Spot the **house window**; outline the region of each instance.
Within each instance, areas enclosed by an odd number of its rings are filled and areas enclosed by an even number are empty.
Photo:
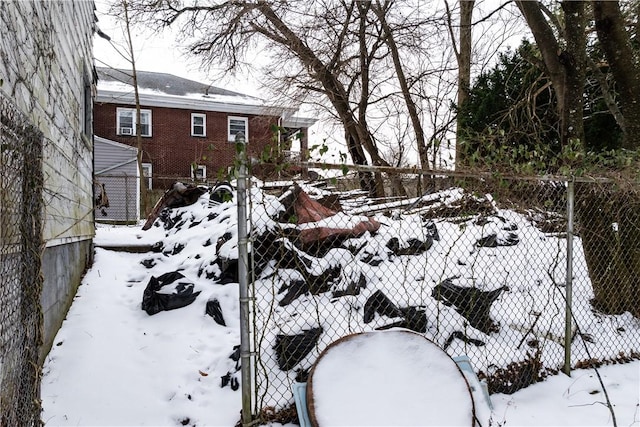
[[[248,118],[244,117],[238,117],[228,116],[228,142],[235,142],[235,135],[240,132],[244,133],[246,142],[249,140],[248,129]]]
[[[116,135],[136,135],[136,110],[131,108],[117,108],[117,130]],[[140,111],[141,123],[141,135],[149,137],[152,136],[151,129],[151,110],[144,109]]]
[[[191,136],[197,136],[202,137],[206,136],[206,115],[199,113],[191,113]]]
[[[206,165],[194,165],[192,171],[194,180],[197,181],[202,181],[206,180],[207,175],[206,174]]]
[[[147,182],[147,189],[152,189],[152,164],[150,163],[142,163],[142,165],[143,177],[146,178]]]

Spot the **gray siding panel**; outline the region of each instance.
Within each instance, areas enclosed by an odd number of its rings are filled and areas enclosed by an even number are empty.
[[[108,174],[114,169],[110,169],[115,165],[123,165],[117,167],[118,173],[125,173],[137,176],[137,164],[135,163],[137,154],[137,149],[126,145],[96,137],[94,149],[94,165],[96,174]]]
[[[102,138],[96,136],[94,144],[94,158],[96,187],[96,192],[101,191],[103,187],[109,202],[109,206],[96,210],[96,221],[105,222],[133,222],[140,219],[137,156],[137,149],[129,146]]]

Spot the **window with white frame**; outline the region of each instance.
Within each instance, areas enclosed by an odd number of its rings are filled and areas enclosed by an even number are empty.
[[[194,180],[197,181],[202,181],[206,180],[207,176],[206,171],[206,165],[193,165],[192,171]]]
[[[240,117],[228,116],[228,142],[235,142],[235,135],[241,132],[245,134],[245,140],[247,141],[249,140],[248,129],[248,118],[244,117]]]
[[[150,163],[142,163],[142,169],[144,178],[146,178],[147,182],[147,189],[152,189],[152,164]]]
[[[136,109],[132,108],[117,108],[117,135],[136,135]],[[152,136],[151,127],[151,110],[145,109],[140,110],[141,126],[141,135],[149,137]]]
[[[191,113],[191,135],[193,136],[206,137],[206,114],[198,113]]]

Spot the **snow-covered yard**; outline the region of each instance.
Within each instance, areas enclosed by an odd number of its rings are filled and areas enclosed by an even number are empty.
[[[206,193],[196,204],[172,211],[181,226],[172,228],[154,227],[144,232],[138,227],[97,227],[96,245],[151,245],[162,242],[160,253],[126,253],[97,248],[93,268],[88,272],[46,362],[42,381],[43,417],[46,425],[193,426],[233,426],[240,420],[241,393],[229,384],[222,387],[222,377],[238,378],[234,349],[240,342],[238,284],[220,284],[216,258],[237,256],[236,205],[231,202],[210,207]],[[349,242],[367,248],[344,263],[333,255],[345,278],[363,274],[368,284],[361,292],[341,298],[339,303],[330,295],[299,294],[290,304],[281,305],[284,294],[257,292],[259,308],[277,308],[277,317],[260,321],[266,343],[260,350],[265,356],[266,374],[282,381],[274,382],[283,396],[294,371],[281,371],[272,352],[273,335],[284,332],[296,333],[311,325],[289,320],[313,318],[325,328],[320,341],[324,346],[355,328],[341,323],[343,309],[362,317],[362,305],[379,290],[414,307],[426,306],[427,314],[446,312],[462,326],[464,320],[454,310],[431,298],[435,278],[461,277],[457,284],[466,285],[465,267],[480,269],[488,264],[508,278],[510,290],[497,300],[491,314],[500,325],[498,333],[469,332],[471,339],[483,340],[482,349],[454,339],[448,351],[454,354],[469,354],[480,369],[519,360],[525,352],[516,346],[531,324],[529,316],[532,305],[541,312],[536,324],[562,335],[562,316],[545,311],[545,303],[557,311],[549,297],[548,264],[543,272],[535,271],[530,250],[525,244],[493,248],[489,251],[469,253],[468,244],[495,232],[497,238],[510,238],[499,222],[461,228],[453,222],[438,221],[439,238],[427,252],[439,271],[431,271],[414,256],[390,256],[384,245],[395,235],[401,247],[413,237],[424,237],[424,225],[419,216],[404,215],[400,223],[392,217],[375,216],[384,226],[375,236],[366,234]],[[559,374],[510,395],[492,394],[493,412],[481,401],[476,403],[480,425],[614,425],[604,394],[593,369],[574,370],[571,377]],[[640,426],[640,360],[625,364],[604,366],[599,369],[619,426]],[[191,305],[151,316],[141,309],[142,296],[151,276],[179,270],[200,294]],[[597,358],[615,358],[620,347],[602,347],[610,335],[619,339],[621,324],[628,330],[639,327],[637,319],[622,315],[613,322],[585,315],[581,310],[580,323],[595,341],[591,348]],[[558,240],[542,234],[519,214],[501,210],[500,216],[510,228],[517,229],[519,242],[542,240],[547,252],[558,253]],[[389,282],[410,264],[423,273],[402,283],[417,283],[421,294],[407,287],[405,295],[395,296]],[[254,226],[266,230],[273,226],[278,204],[274,202],[254,209]],[[268,264],[256,286],[275,287],[285,275]],[[589,292],[585,278],[578,275],[575,290],[575,305],[588,304]],[[460,403],[435,393],[431,406],[454,414]],[[207,302],[216,299],[222,309],[225,326],[206,315]],[[355,330],[371,330],[389,323],[390,319],[377,313],[368,326],[358,320]],[[424,335],[441,346],[449,335],[428,326]],[[323,348],[322,344],[299,362],[298,366],[312,363]],[[415,380],[405,382],[406,391],[418,390],[424,385]],[[329,260],[319,259],[310,268],[322,272]],[[365,254],[381,261],[374,268],[362,261]],[[557,345],[555,336],[539,336],[540,340],[548,338],[547,346]],[[362,426],[376,421],[362,417]],[[545,366],[555,363],[551,352],[550,360],[544,360]],[[422,425],[434,425],[426,415]],[[307,315],[305,306],[316,313],[315,317]],[[322,316],[333,316],[333,325]],[[577,354],[583,344],[576,341]],[[520,329],[517,339],[511,332]]]

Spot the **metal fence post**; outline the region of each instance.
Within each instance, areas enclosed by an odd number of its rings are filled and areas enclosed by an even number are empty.
[[[124,174],[124,186],[125,192],[124,190],[125,196],[125,222],[127,222],[130,220],[129,209],[129,190],[128,175]]]
[[[564,351],[564,361],[563,372],[570,377],[571,367],[571,356],[572,326],[572,290],[573,268],[573,258],[574,208],[574,181],[571,180],[567,182],[567,240],[565,298],[565,328]]]
[[[252,391],[251,376],[251,359],[249,319],[248,258],[247,203],[247,176],[246,143],[244,133],[238,133],[235,137],[238,164],[237,191],[238,233],[238,269],[240,316],[240,328],[241,344],[240,348],[241,370],[242,411],[241,416],[242,425],[246,427],[252,424],[251,395]]]

